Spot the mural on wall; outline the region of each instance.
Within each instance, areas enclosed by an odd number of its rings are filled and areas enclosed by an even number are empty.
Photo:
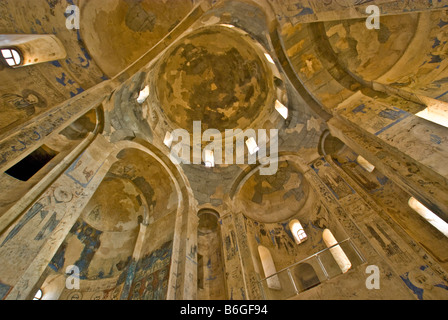
[[[29,120],[29,116],[36,116],[44,107],[57,105],[81,93],[108,78],[98,66],[94,58],[89,53],[80,32],[67,32],[64,15],[67,6],[74,1],[56,1],[38,0],[27,3],[27,10],[25,10],[14,1],[5,0],[0,7],[3,34],[53,34],[62,42],[67,54],[66,58],[36,65],[29,65],[25,67],[13,69],[7,68],[1,71],[3,75],[0,80],[0,128],[5,130],[11,126],[17,126]],[[30,89],[30,92],[16,92],[12,90],[19,87]],[[13,109],[9,108],[11,104],[16,105]]]
[[[227,261],[231,260],[235,257],[237,257],[238,251],[236,238],[234,230],[231,230],[230,233],[225,235],[224,242],[224,246],[225,250],[226,258]]]
[[[133,283],[130,289],[129,300],[165,300],[167,294],[169,273],[171,262],[173,243],[172,241],[168,241],[158,249],[146,255],[138,261],[136,269]]]
[[[255,49],[239,34],[231,31],[227,28],[217,29],[198,31],[182,40],[176,46],[160,64],[160,73],[157,84],[157,91],[161,104],[169,107],[165,113],[169,120],[178,126],[187,129],[191,134],[193,127],[192,120],[201,121],[204,129],[214,128],[222,132],[226,129],[245,128],[258,116],[272,89],[272,84],[268,78],[269,70]]]
[[[355,192],[339,174],[337,174],[327,161],[323,157],[312,164],[311,167],[316,173],[328,188],[335,197],[339,200],[344,198],[355,193]]]
[[[5,94],[1,96],[1,102],[11,108],[15,108],[17,110],[26,112],[26,116],[31,116],[36,112],[36,108],[43,108],[47,107],[47,103],[45,99],[38,93],[32,90],[23,90],[21,94]]]
[[[448,240],[442,233],[434,233],[432,227],[413,210],[408,204],[410,195],[385,176],[377,169],[370,173],[365,170],[358,164],[357,159],[358,155],[349,148],[345,148],[344,150],[332,156],[334,162],[339,166],[359,185],[366,191],[379,206],[414,239],[424,246],[438,261],[443,262],[447,261],[448,255],[446,251],[446,247]],[[384,250],[390,255],[394,254],[398,249],[393,241],[388,239],[387,232],[383,231],[381,227],[369,224],[368,229],[369,233],[379,242]]]
[[[343,168],[359,185],[363,187],[363,189],[372,194],[383,190],[385,185],[389,182],[389,179],[377,170],[374,174],[369,173],[358,164],[357,160],[358,154],[347,148],[339,154],[333,154],[332,159],[335,163]]]
[[[92,58],[108,76],[112,77],[127,67],[153,47],[180,23],[183,19],[194,7],[196,0],[176,0],[176,9],[172,10],[170,2],[162,0],[144,0],[140,1],[128,0],[121,1],[110,1],[106,2],[90,1],[83,5],[82,18],[84,30],[94,30],[94,32],[82,32],[83,40],[87,47]],[[101,44],[97,40],[101,38]]]
[[[359,92],[348,99],[338,108],[345,117],[357,125],[362,125],[365,130],[377,136],[378,136],[391,129],[401,123],[405,120],[412,116],[412,114],[393,105],[389,101],[385,100],[375,99],[365,96]],[[395,101],[399,106],[399,99]]]
[[[222,254],[222,249],[220,230],[214,231],[204,234],[198,233],[198,248],[197,252],[198,256],[198,275],[197,273],[198,281],[198,300],[205,300],[209,299],[214,300],[226,300],[226,290]],[[199,256],[203,257],[200,260]]]
[[[338,55],[338,59],[344,68],[350,70],[366,79],[373,80],[390,70],[393,65],[400,59],[412,40],[418,24],[418,14],[408,14],[410,15],[392,16],[382,16],[380,29],[376,29],[370,30],[366,28],[365,21],[359,20],[334,21],[325,23],[325,27],[326,35],[333,51]],[[378,61],[382,61],[379,65]]]
[[[40,94],[32,90],[27,90],[22,91],[21,93],[6,93],[0,96],[0,111],[2,115],[0,118],[0,129],[4,128],[5,129],[19,121],[24,121],[38,112],[38,110],[46,108],[48,105],[46,99]]]
[[[434,295],[440,294],[443,298],[448,290],[448,286],[442,281],[435,281],[428,276],[425,272],[429,272],[432,276],[434,273],[430,269],[428,265],[423,265],[418,268],[400,275],[401,279],[412,292],[418,300],[429,300],[434,299],[431,295],[436,294]]]
[[[78,220],[70,231],[70,235],[75,236],[84,246],[79,259],[74,263],[80,270],[80,279],[87,279],[88,269],[94,255],[101,244],[100,237],[102,233],[101,231],[95,229],[83,221]],[[65,256],[68,244],[64,242],[59,249],[49,264],[50,268],[57,272],[61,271],[66,272],[63,268],[65,264]]]

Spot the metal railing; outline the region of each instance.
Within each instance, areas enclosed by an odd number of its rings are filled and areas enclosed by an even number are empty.
[[[327,248],[309,257],[283,269],[272,275],[260,281],[265,300],[283,300],[291,298],[303,292],[319,285],[344,273],[340,266],[333,256],[335,249],[343,251],[351,264],[349,271],[352,270],[366,262],[351,240],[347,239],[329,248]]]

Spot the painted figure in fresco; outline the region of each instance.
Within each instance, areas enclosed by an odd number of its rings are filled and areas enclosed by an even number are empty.
[[[5,94],[1,96],[2,103],[12,108],[26,112],[26,116],[31,116],[36,112],[36,108],[43,108],[47,107],[47,103],[45,99],[40,95],[38,93],[31,90],[24,90],[21,95],[15,94]]]

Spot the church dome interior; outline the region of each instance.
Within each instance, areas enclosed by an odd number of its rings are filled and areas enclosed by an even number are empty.
[[[159,300],[234,301],[257,300],[448,300],[448,167],[444,165],[448,154],[448,0],[437,1],[177,0],[1,0],[0,9],[0,185],[0,300]]]

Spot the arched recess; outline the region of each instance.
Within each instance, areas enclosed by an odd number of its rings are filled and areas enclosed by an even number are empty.
[[[174,229],[179,202],[176,187],[169,174],[158,161],[147,153],[133,148],[120,151],[117,155],[117,160],[111,167],[49,265],[49,274],[64,274],[69,266],[73,265],[79,267],[81,284],[79,290],[64,289],[61,293],[60,299],[71,299],[75,297],[81,299],[109,299],[120,297],[133,262],[136,266],[129,299],[166,299],[173,245]],[[135,252],[138,237],[150,239],[142,242],[139,252]],[[147,284],[140,291],[134,289],[143,282]],[[151,257],[157,257],[149,265],[146,261]],[[149,286],[149,278],[154,280]],[[139,226],[147,226],[143,229]]]
[[[308,263],[302,263],[300,264],[294,268],[294,275],[299,292],[302,292],[310,289],[314,287],[319,285],[321,283],[317,274],[313,267],[313,266]]]
[[[217,211],[210,209],[201,209],[198,213],[198,248],[197,271],[198,286],[197,300],[227,300],[227,291],[225,277],[225,268],[223,258],[223,245],[221,231],[221,226],[219,221],[220,217]]]

